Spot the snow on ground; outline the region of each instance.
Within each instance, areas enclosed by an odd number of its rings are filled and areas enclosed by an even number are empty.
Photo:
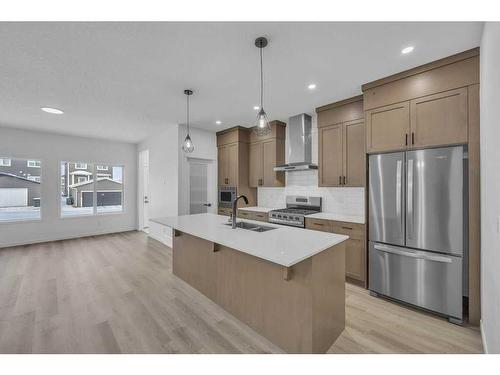
[[[27,207],[0,207],[0,221],[32,220],[37,220],[41,218],[40,213],[40,208],[29,206]],[[93,214],[93,207],[73,207],[69,205],[61,205],[61,214],[63,217],[76,216],[84,216]],[[117,205],[115,206],[101,206],[97,207],[97,212],[101,214],[118,212],[122,211],[122,205]]]

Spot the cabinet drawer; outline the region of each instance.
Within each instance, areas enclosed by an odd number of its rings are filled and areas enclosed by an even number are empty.
[[[266,222],[268,221],[268,214],[263,212],[254,212],[254,220]]]
[[[231,214],[232,210],[231,208],[219,207],[218,210],[218,214],[220,215],[224,215],[229,216]]]
[[[331,222],[327,220],[308,218],[306,218],[306,229],[318,230],[320,231],[331,232]]]
[[[365,229],[364,230],[364,226],[365,225],[346,222],[341,222],[335,221],[330,225],[332,225],[332,229],[331,229],[333,233],[342,234],[350,236],[352,238],[356,238],[363,237]]]
[[[240,210],[238,210],[237,213],[237,217],[246,219],[250,220],[254,220],[254,213],[250,211]]]

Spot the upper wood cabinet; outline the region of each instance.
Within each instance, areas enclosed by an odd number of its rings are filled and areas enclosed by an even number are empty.
[[[247,184],[248,176],[248,129],[239,127],[236,127],[217,133],[218,157],[218,182],[219,186],[241,186]]]
[[[410,101],[410,108],[412,147],[419,147],[454,144],[461,144],[467,142],[467,87],[418,98]]]
[[[340,186],[362,187],[365,183],[365,137],[362,95],[315,109],[318,115],[318,185],[331,187]]]
[[[319,128],[318,141],[318,150],[319,154],[318,161],[318,180],[319,186],[342,186],[343,166],[343,124],[339,124],[326,127]]]
[[[365,115],[366,127],[366,148],[367,152],[378,152],[382,151],[403,149],[407,147],[409,142],[410,120],[410,111],[409,102],[404,102],[367,111]]]
[[[249,155],[249,187],[281,187],[285,185],[285,177],[284,172],[275,172],[273,168],[284,163],[285,155],[285,124],[278,121],[272,121],[271,126],[272,132],[266,136],[260,137],[252,132],[250,136]]]

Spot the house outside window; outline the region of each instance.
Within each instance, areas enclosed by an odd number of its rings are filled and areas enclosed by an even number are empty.
[[[40,168],[41,166],[41,161],[37,160],[27,160],[27,167],[34,168]]]
[[[31,180],[32,181],[40,182],[41,178],[40,180],[40,176],[36,176],[28,175],[27,179]]]
[[[7,158],[0,158],[0,166],[10,167],[11,165],[11,159]]]
[[[77,177],[77,183],[80,183],[88,181],[87,177]]]
[[[108,170],[108,166],[98,165],[97,166],[97,170],[100,171],[106,171]]]

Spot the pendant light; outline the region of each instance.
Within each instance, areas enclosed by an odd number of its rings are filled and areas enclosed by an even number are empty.
[[[271,127],[268,120],[267,115],[264,109],[263,104],[263,48],[267,46],[268,40],[264,37],[260,37],[255,40],[255,45],[259,48],[260,52],[260,108],[257,116],[256,125],[254,128],[254,132],[259,136],[263,136],[269,134],[271,131]]]
[[[182,146],[182,150],[187,153],[192,153],[194,150],[194,146],[189,133],[189,96],[193,94],[193,90],[187,89],[183,91],[187,98],[187,135],[184,141]]]

